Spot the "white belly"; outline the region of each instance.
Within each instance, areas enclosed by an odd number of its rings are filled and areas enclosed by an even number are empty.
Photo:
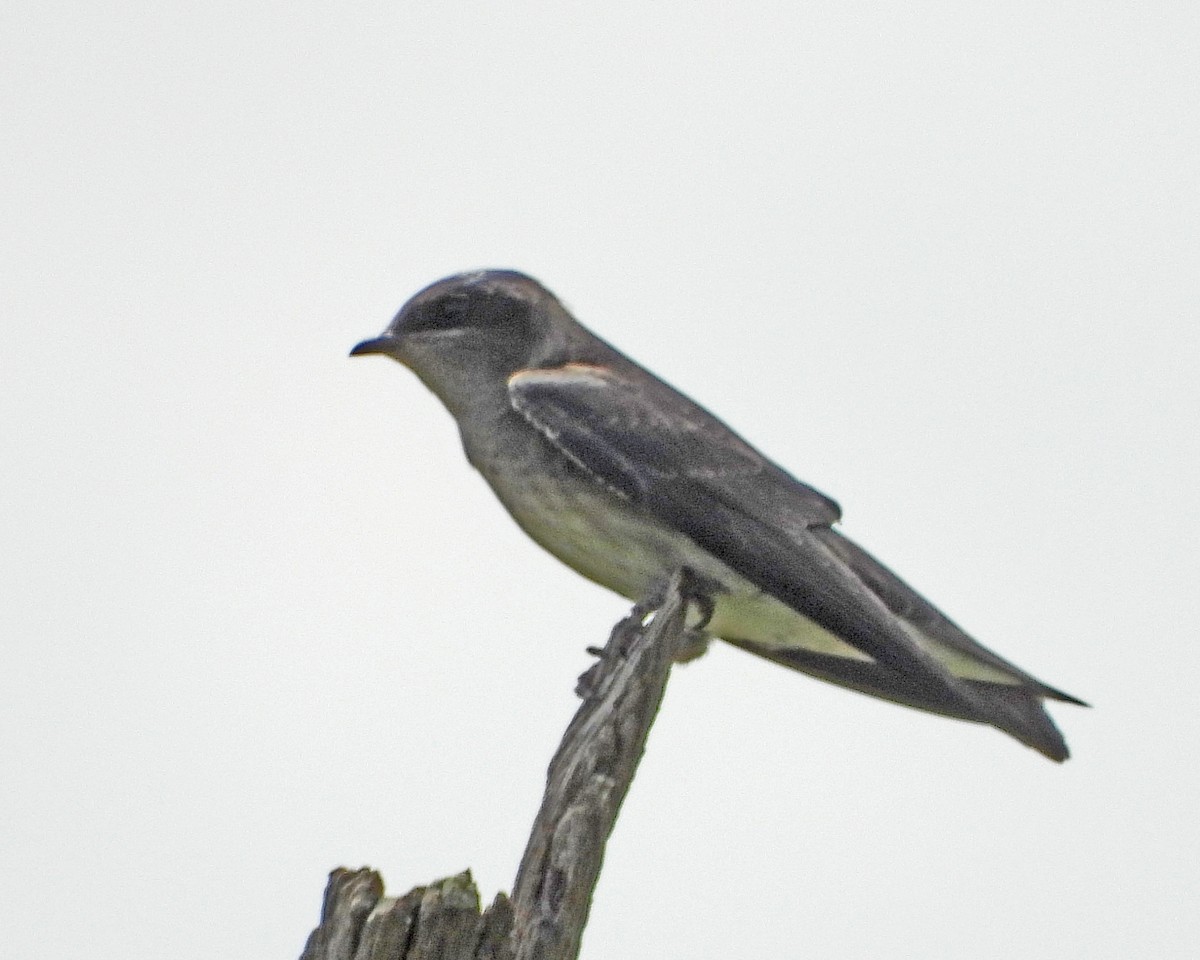
[[[706,631],[714,636],[747,640],[781,648],[800,647],[816,652],[865,660],[870,658],[770,595],[764,593],[682,535],[653,526],[606,491],[576,490],[566,494],[562,485],[531,477],[525,485],[498,494],[511,514],[530,537],[577,572],[631,600],[642,600],[676,569],[686,565],[701,576],[721,584],[725,590],[716,597],[713,616]]]
[[[531,538],[580,574],[634,601],[645,599],[675,570],[685,565],[701,576],[724,587],[716,597],[713,615],[705,633],[727,639],[749,641],[778,649],[799,648],[822,654],[866,661],[873,659],[775,598],[763,592],[686,537],[647,522],[642,515],[604,488],[561,483],[532,471],[516,483],[509,481],[492,487],[510,513]],[[1004,683],[1017,682],[1011,675],[936,642],[905,621],[896,619],[909,635],[958,676]]]

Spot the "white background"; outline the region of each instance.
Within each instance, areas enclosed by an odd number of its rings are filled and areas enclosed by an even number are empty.
[[[1197,938],[1198,530],[1198,19],[1195,3],[488,3],[10,4],[0,25],[3,152],[0,353],[0,923],[5,957],[294,958],[316,920],[326,871],[340,864],[381,868],[392,892],[471,866],[486,897],[510,885],[586,655],[627,607],[528,544],[464,462],[450,418],[407,370],[378,358],[345,358],[423,284],[463,268],[513,266],[544,280],[594,329],[716,411],[779,462],[843,503],[845,528],[991,647],[1095,706],[1053,708],[1076,756],[1060,768],[995,732],[870,701],[723,648],[677,672],[611,845],[585,940],[584,957],[1191,958]]]

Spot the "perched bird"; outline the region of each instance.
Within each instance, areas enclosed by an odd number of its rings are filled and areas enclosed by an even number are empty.
[[[467,457],[528,536],[582,575],[633,600],[645,599],[678,567],[687,567],[712,589],[713,606],[706,633],[783,665],[868,694],[931,712],[992,725],[1057,762],[1069,756],[1064,740],[1043,708],[1043,699],[1083,703],[1039,681],[979,644],[882,564],[832,527],[842,514],[835,501],[797,480],[749,445],[720,420],[580,325],[551,292],[529,276],[505,269],[455,275],[424,288],[403,306],[382,336],[355,345],[350,355],[383,354],[412,369],[456,418]]]

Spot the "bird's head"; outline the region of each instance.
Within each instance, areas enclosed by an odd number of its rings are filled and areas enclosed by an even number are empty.
[[[382,335],[354,346],[350,355],[384,354],[412,369],[443,401],[453,412],[481,393],[502,388],[511,374],[528,366],[569,358],[570,345],[583,332],[550,291],[528,275],[509,270],[486,270],[455,275],[433,283],[416,294],[401,308]]]

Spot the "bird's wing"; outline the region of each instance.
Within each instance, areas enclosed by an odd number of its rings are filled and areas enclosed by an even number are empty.
[[[557,367],[522,370],[511,376],[507,385],[512,406],[544,434],[568,457],[607,485],[633,500],[643,501],[656,490],[677,481],[709,481],[719,486],[753,480],[764,508],[773,511],[776,522],[803,529],[814,524],[830,524],[841,518],[837,502],[787,475],[708,412],[640,368],[636,380],[607,366],[572,363]]]
[[[870,684],[857,686],[885,695],[890,684],[904,691],[901,701],[994,725],[1051,756],[1066,755],[1061,743],[1048,742],[1045,715],[1033,690],[1017,705],[1010,696],[989,696],[985,687],[956,679],[902,624],[893,606],[910,598],[889,596],[895,586],[884,578],[882,596],[864,575],[871,571],[857,554],[843,549],[828,526],[841,516],[836,503],[778,468],[704,410],[654,378],[630,377],[608,366],[569,364],[560,367],[521,370],[507,384],[512,405],[567,458],[596,480],[670,528],[678,530],[741,576],[872,658]],[[981,646],[982,653],[1024,676]]]
[[[922,635],[927,642],[940,648],[949,656],[968,661],[990,670],[993,678],[1050,699],[1086,706],[1083,701],[1042,682],[980,644],[930,602],[860,546],[831,528],[814,528],[812,532],[843,560],[866,585],[899,618]]]

